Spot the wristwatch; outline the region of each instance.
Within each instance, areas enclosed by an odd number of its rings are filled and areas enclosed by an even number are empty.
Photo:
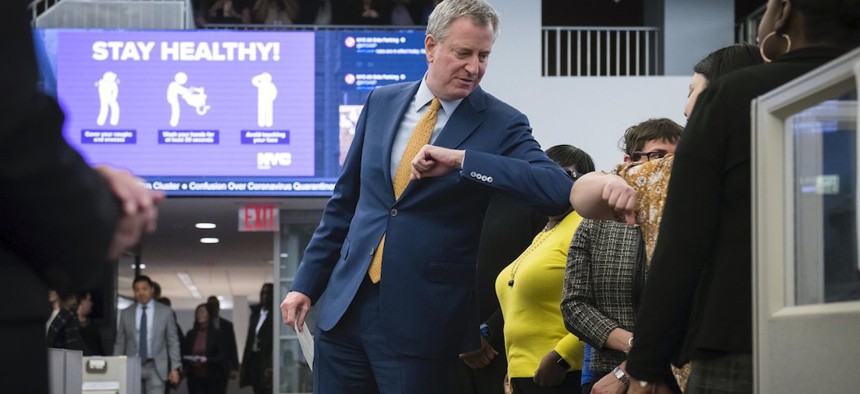
[[[480,331],[481,337],[488,341],[492,338],[492,331],[488,325],[484,323],[480,325]]]
[[[629,379],[628,377],[620,367],[616,366],[614,370],[613,371],[614,376],[626,386],[629,384]]]
[[[559,355],[558,359],[556,360],[556,364],[558,365],[566,371],[570,369],[571,367],[569,363],[562,357],[564,356]]]

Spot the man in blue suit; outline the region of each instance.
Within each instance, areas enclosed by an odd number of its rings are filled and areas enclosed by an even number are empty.
[[[526,116],[479,88],[498,29],[498,16],[484,0],[443,1],[430,16],[425,43],[429,70],[421,81],[378,88],[368,97],[341,175],[318,228],[309,243],[291,289],[281,305],[284,323],[301,327],[312,302],[318,302],[320,310],[315,340],[314,385],[315,393],[450,393],[459,353],[478,348],[480,335],[475,291],[476,257],[481,226],[490,197],[497,191],[532,204],[549,214],[567,211],[571,181],[561,168],[547,157],[533,137]]]

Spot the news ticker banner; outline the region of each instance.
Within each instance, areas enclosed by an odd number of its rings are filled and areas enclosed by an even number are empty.
[[[337,178],[277,177],[176,177],[146,176],[145,186],[152,190],[162,191],[169,195],[178,196],[218,196],[233,195],[266,196],[292,196],[323,197],[332,195]]]
[[[225,31],[163,32],[141,31],[62,31],[57,32],[57,95],[67,115],[66,137],[91,163],[108,163],[126,168],[137,174],[164,177],[164,183],[172,185],[171,177],[255,176],[300,177],[315,175],[315,38],[313,32],[239,32]],[[185,182],[187,189],[194,182]]]

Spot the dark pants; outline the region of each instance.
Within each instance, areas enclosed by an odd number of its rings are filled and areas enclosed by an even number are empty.
[[[251,351],[250,356],[243,358],[243,370],[247,371],[248,381],[246,384],[250,384],[254,394],[271,394],[272,390],[266,388],[272,386],[271,376],[268,377],[264,376],[261,357],[261,352],[257,352]]]
[[[567,373],[565,379],[559,386],[547,387],[543,387],[534,382],[533,378],[515,378],[511,379],[511,385],[514,394],[565,394],[576,393],[581,390],[581,371],[572,371]]]
[[[729,354],[718,358],[703,360],[694,360],[691,374],[686,387],[685,393],[690,394],[738,394],[753,393],[753,367],[751,354]]]
[[[429,394],[452,393],[454,372],[458,361],[456,354],[445,360],[412,357],[396,352],[387,341],[380,321],[379,286],[365,279],[350,306],[337,325],[330,331],[316,330],[314,369],[314,392],[320,394],[360,394],[364,393],[399,394]]]
[[[488,365],[482,368],[476,369],[471,368],[461,361],[458,362],[456,381],[453,394],[500,394],[504,392],[504,380],[507,370],[506,356],[503,348],[494,349],[499,353]]]
[[[49,390],[48,383],[48,363],[44,321],[8,322],[9,321],[0,322],[0,349],[3,349],[0,358],[0,380],[3,392],[17,393],[47,394]]]
[[[218,376],[212,377],[201,377],[189,376],[187,381],[189,394],[225,394],[227,390],[227,377],[222,377]]]

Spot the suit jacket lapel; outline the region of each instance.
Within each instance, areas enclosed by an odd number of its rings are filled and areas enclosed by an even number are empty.
[[[158,306],[154,304],[153,306],[152,329],[150,333],[150,340],[152,344],[152,352],[154,353],[149,356],[155,359],[154,354],[157,353],[156,349],[160,347],[163,334],[161,327],[160,321],[164,318],[162,312]]]
[[[392,113],[398,116],[383,117],[387,122],[382,125],[383,129],[384,152],[382,156],[385,178],[388,185],[393,185],[393,175],[390,170],[391,156],[395,136],[399,128],[405,112],[408,108],[414,97],[420,84],[420,81],[402,85],[400,91],[394,93],[390,101]],[[392,200],[394,194],[392,186],[391,190]],[[366,127],[373,127],[369,123]],[[383,107],[382,111],[386,111]],[[380,112],[380,109],[375,110]]]
[[[433,145],[453,149],[455,149],[470,135],[474,132],[484,119],[483,114],[485,107],[484,93],[479,86],[472,93],[463,100],[451,116]]]
[[[451,116],[435,141],[433,145],[452,149],[456,149],[466,138],[474,132],[484,119],[483,114],[485,108],[484,93],[479,86],[468,96],[463,100]],[[407,186],[400,198],[404,199],[419,182],[410,182]]]

